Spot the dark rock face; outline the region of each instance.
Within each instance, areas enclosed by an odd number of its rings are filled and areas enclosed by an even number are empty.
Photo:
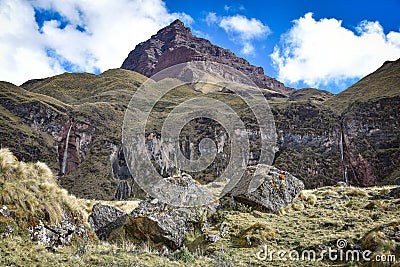
[[[393,182],[397,178],[400,159],[400,142],[398,130],[400,127],[399,113],[400,97],[379,99],[365,103],[360,102],[352,105],[342,116],[342,123],[345,147],[345,165],[348,177],[352,183],[363,186],[371,186],[381,182],[388,184]]]
[[[339,181],[343,181],[342,172],[342,165],[340,145],[340,138],[341,132],[340,117],[324,106],[309,102],[300,103],[294,102],[286,106],[273,105],[271,108],[274,115],[276,128],[278,136],[277,143],[279,149],[276,153],[273,165],[280,169],[293,173],[298,178],[304,182],[306,188],[313,188],[328,185],[334,185]]]
[[[96,203],[93,207],[92,212],[88,220],[92,228],[95,232],[98,237],[102,240],[106,240],[109,236],[112,231],[117,228],[122,226],[126,222],[127,214],[121,210],[112,206],[105,205],[99,204],[101,203]]]
[[[278,169],[272,166],[264,165],[259,164],[257,167],[255,166],[248,167],[245,173],[241,179],[228,194],[234,197],[237,201],[252,205],[253,206],[260,206],[265,209],[274,212],[281,208],[284,208],[292,202],[304,188],[304,183],[289,173]]]
[[[141,204],[130,214],[129,218],[132,229],[131,232],[135,238],[150,241],[156,244],[165,244],[172,249],[176,249],[182,246],[187,233],[188,233],[190,225],[190,219],[193,215],[189,208],[176,208],[160,202],[156,199],[147,199],[139,203]]]
[[[251,65],[247,60],[238,57],[229,50],[214,45],[208,40],[194,36],[191,32],[190,28],[186,28],[181,21],[177,20],[168,26],[160,30],[147,41],[139,44],[129,54],[123,63],[121,68],[138,72],[149,77],[163,69],[181,63],[192,61],[210,61],[225,64],[246,74],[257,86],[283,93],[289,93],[295,89],[286,87],[280,82],[272,78],[265,75],[263,68]]]
[[[95,128],[89,124],[80,122],[74,122],[69,119],[60,132],[56,135],[56,139],[58,142],[58,161],[60,164],[60,175],[64,175],[69,173],[79,167],[79,166],[84,159],[93,135],[95,131]]]

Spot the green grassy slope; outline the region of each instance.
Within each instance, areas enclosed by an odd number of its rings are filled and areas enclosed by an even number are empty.
[[[385,62],[378,70],[365,77],[355,84],[344,91],[332,97],[325,102],[326,105],[331,107],[340,112],[342,112],[355,102],[366,102],[379,99],[396,97],[400,97],[400,59],[397,60]]]
[[[116,186],[115,181],[111,174],[111,166],[109,158],[113,145],[120,145],[122,124],[125,110],[134,92],[147,78],[139,74],[129,71],[117,69],[107,71],[99,75],[80,73],[67,73],[46,79],[29,81],[20,87],[4,82],[0,83],[1,134],[0,140],[1,146],[8,147],[20,158],[31,160],[41,159],[47,163],[57,172],[59,168],[57,161],[57,143],[55,134],[60,132],[68,121],[72,119],[76,122],[86,124],[94,128],[94,134],[84,160],[78,169],[60,179],[60,183],[72,193],[79,196],[92,198],[107,199],[113,199]]]

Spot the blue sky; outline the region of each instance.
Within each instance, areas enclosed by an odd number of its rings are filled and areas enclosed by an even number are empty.
[[[44,0],[0,0],[0,58],[3,62],[0,66],[0,79],[19,84],[29,79],[46,77],[65,72],[84,72],[99,73],[111,68],[119,67],[129,52],[140,42],[144,41],[178,17],[192,28],[194,34],[209,39],[215,44],[231,50],[239,56],[245,58],[253,64],[264,68],[265,73],[295,88],[316,87],[337,93],[378,68],[387,60],[394,60],[400,57],[400,0],[372,1],[330,1],[322,0],[240,1],[122,0],[107,0],[101,1],[79,0],[56,1]]]

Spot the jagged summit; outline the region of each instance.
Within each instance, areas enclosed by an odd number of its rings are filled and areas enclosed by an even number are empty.
[[[285,86],[284,84],[264,74],[263,68],[251,65],[248,61],[242,58],[238,57],[231,51],[215,45],[208,40],[193,35],[190,28],[185,26],[183,22],[177,19],[168,26],[160,30],[148,40],[137,45],[129,54],[120,68],[135,71],[149,77],[161,70],[176,64],[192,61],[204,60],[216,62],[224,64],[234,68],[246,74],[257,86],[286,94],[294,90]]]

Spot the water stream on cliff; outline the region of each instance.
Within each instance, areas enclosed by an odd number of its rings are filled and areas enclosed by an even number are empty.
[[[62,163],[61,168],[61,174],[65,174],[66,170],[66,166],[68,155],[68,149],[70,133],[72,126],[72,122],[71,124],[66,137],[66,141],[64,151]]]
[[[343,131],[341,131],[340,137],[340,141],[341,157],[341,161],[344,173],[343,172],[344,180],[347,186],[349,185],[348,181],[347,172],[347,168],[344,163],[344,154],[343,137]]]

